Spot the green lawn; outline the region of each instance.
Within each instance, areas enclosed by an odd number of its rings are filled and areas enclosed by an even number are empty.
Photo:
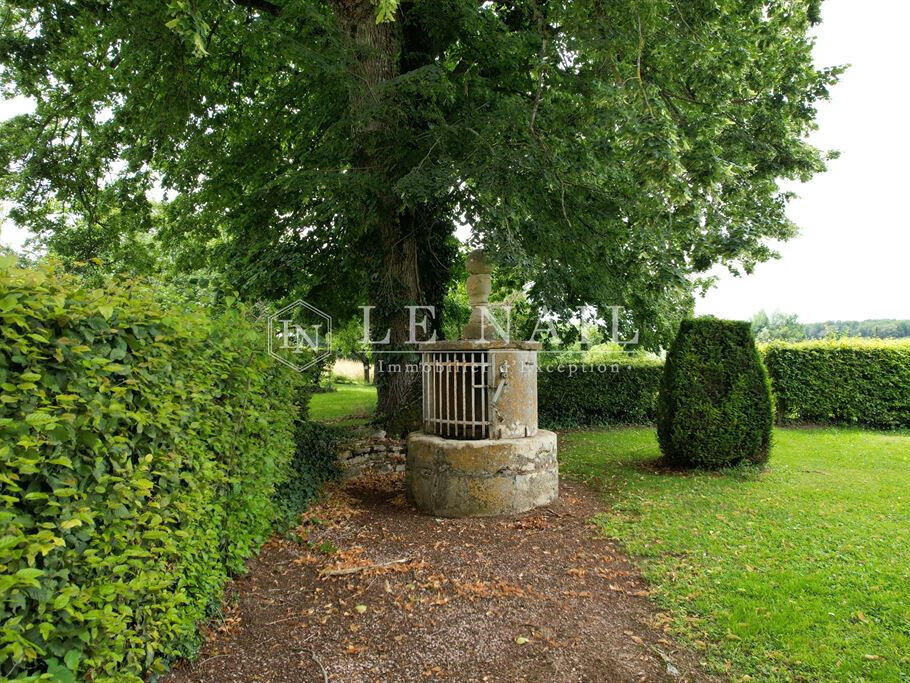
[[[374,386],[361,384],[335,384],[337,391],[314,394],[310,403],[310,419],[317,421],[341,425],[349,425],[364,424],[372,418],[376,405],[376,390]]]
[[[562,473],[602,486],[609,510],[597,519],[606,534],[616,538],[637,558],[656,591],[656,600],[671,613],[677,634],[704,652],[711,668],[737,679],[747,674],[754,680],[855,680],[910,682],[910,434],[884,434],[853,430],[813,429],[777,430],[770,466],[764,471],[734,470],[719,474],[683,474],[662,472],[651,467],[660,454],[651,428],[567,433],[561,440]]]

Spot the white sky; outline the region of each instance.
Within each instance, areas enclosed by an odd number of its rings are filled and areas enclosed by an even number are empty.
[[[789,215],[802,229],[800,236],[780,246],[781,260],[759,265],[751,276],[736,278],[721,270],[719,285],[697,303],[697,313],[732,318],[749,318],[760,309],[797,313],[804,322],[834,319],[910,318],[910,289],[906,272],[910,255],[910,220],[905,197],[910,190],[910,122],[906,72],[910,65],[905,34],[910,22],[910,0],[826,0],[815,55],[820,67],[846,63],[852,66],[833,91],[832,101],[820,107],[819,128],[812,141],[824,149],[840,149],[842,157],[832,162],[828,172],[794,189],[801,196],[791,204]],[[6,221],[0,227],[0,242],[19,249],[25,233]],[[28,109],[28,101],[12,100],[0,102],[0,120]]]
[[[811,138],[819,148],[841,150],[841,158],[830,162],[828,172],[792,189],[801,196],[790,205],[789,216],[801,229],[801,235],[779,247],[782,259],[759,265],[751,276],[736,279],[724,271],[718,286],[697,304],[697,313],[733,318],[748,318],[761,308],[799,314],[804,323],[836,319],[910,318],[910,287],[907,274],[910,255],[910,221],[906,199],[910,186],[910,119],[908,115],[907,70],[910,65],[906,34],[910,19],[910,3],[906,0],[825,0],[815,53],[818,66],[852,65],[832,92],[832,99],[820,108],[819,129]]]

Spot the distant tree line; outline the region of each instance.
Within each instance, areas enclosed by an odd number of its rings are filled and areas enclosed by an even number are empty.
[[[888,319],[874,319],[859,321],[830,321],[810,323],[801,323],[796,314],[776,312],[769,315],[765,311],[761,311],[752,318],[752,329],[757,341],[795,341],[847,337],[883,338],[887,339],[910,338],[910,320]]]
[[[812,339],[826,338],[832,336],[868,337],[873,338],[903,338],[910,337],[910,320],[884,319],[873,319],[860,321],[830,321],[819,323],[804,324],[807,338]]]

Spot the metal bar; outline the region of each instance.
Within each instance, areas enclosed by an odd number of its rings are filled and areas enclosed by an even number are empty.
[[[496,378],[493,374],[494,366],[490,359],[491,353],[474,351],[450,351],[446,352],[425,352],[421,354],[423,370],[431,375],[421,377],[423,398],[423,422],[425,431],[439,436],[460,439],[490,438],[491,421],[489,414],[492,404],[492,398],[498,387],[494,386]]]
[[[436,376],[436,381],[439,385],[436,390],[436,399],[439,403],[436,408],[436,422],[439,426],[438,434],[442,437],[442,424],[440,421],[442,418],[442,407],[443,383],[444,377],[441,375],[445,367],[442,363],[442,354],[436,353],[436,371],[440,374]]]
[[[476,434],[475,429],[475,422],[476,418],[475,411],[475,402],[474,375],[476,366],[475,363],[475,354],[471,353],[469,355],[471,359],[470,372],[470,380],[467,382],[471,397],[471,418],[470,422],[471,432],[471,437],[475,438]]]
[[[425,418],[428,424],[427,432],[432,432],[432,405],[434,384],[433,383],[433,370],[432,353],[427,353],[426,355],[428,360],[427,377],[428,388],[426,400],[427,400],[427,411]]]
[[[444,354],[440,353],[439,356],[440,384],[439,395],[439,412],[438,417],[440,428],[439,436],[444,436],[444,427],[446,416],[445,408],[446,404],[445,400],[446,394],[446,375],[447,367],[445,363],[445,359]]]
[[[446,389],[444,395],[445,410],[444,414],[444,418],[446,421],[446,437],[451,437],[451,425],[449,424],[451,419],[451,406],[450,393],[452,388],[451,369],[451,361],[450,354],[446,354],[444,362],[445,364],[445,371]]]
[[[439,426],[438,434],[444,437],[443,429],[444,421],[445,374],[444,355],[441,353],[437,355],[437,360],[439,373],[439,388],[438,390],[439,408],[437,415],[437,419]]]
[[[466,409],[466,403],[467,371],[469,366],[465,359],[466,354],[462,353],[462,362],[460,375],[461,375],[460,383],[462,408],[461,413],[461,419],[463,424],[461,437],[467,437],[467,429],[466,424],[467,420]]]
[[[450,353],[448,358],[449,366],[449,391],[447,392],[448,408],[447,416],[450,421],[447,433],[451,438],[455,429],[456,412],[455,407],[456,403],[455,399],[456,391],[456,380],[455,373],[456,369],[454,353]]]
[[[427,428],[427,354],[423,353],[420,356],[420,417],[423,424],[423,432],[429,431]]]
[[[481,366],[481,418],[482,422],[481,433],[481,438],[487,438],[487,430],[486,425],[487,417],[486,404],[487,380],[486,373],[488,357],[484,353],[484,361]]]
[[[425,431],[431,432],[430,421],[432,418],[432,377],[432,355],[428,353],[425,356],[426,367],[424,368],[425,376],[426,394],[424,400],[426,408],[425,419],[428,425]]]
[[[458,426],[459,422],[458,411],[458,405],[459,385],[460,381],[459,377],[461,370],[458,352],[452,354],[453,364],[453,390],[452,394],[453,404],[453,419],[455,428],[454,433],[455,438],[458,438]]]
[[[458,376],[460,371],[457,353],[451,353],[452,365],[452,376],[453,380],[452,385],[452,411],[454,430],[454,437],[458,438],[458,382],[459,384]]]
[[[448,384],[446,396],[447,404],[447,411],[446,416],[449,422],[447,426],[447,436],[452,436],[455,418],[454,409],[455,380],[454,373],[455,368],[454,363],[454,358],[455,354],[449,353],[447,359],[447,370],[448,374],[447,378]]]
[[[433,426],[431,429],[432,433],[436,434],[435,420],[437,415],[436,404],[438,391],[436,374],[437,370],[437,365],[436,354],[432,353],[432,373],[431,414],[431,419]]]
[[[437,417],[439,425],[439,435],[444,436],[443,432],[445,415],[444,409],[445,403],[445,369],[444,357],[441,353],[438,355],[439,379],[439,388],[438,392],[439,396],[439,411]]]

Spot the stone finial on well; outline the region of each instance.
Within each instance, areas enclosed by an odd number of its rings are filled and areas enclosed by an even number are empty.
[[[494,339],[495,329],[487,323],[489,319],[489,298],[491,291],[491,279],[492,267],[482,249],[476,249],[468,254],[466,263],[469,274],[466,283],[466,287],[471,309],[470,319],[464,328],[462,334],[462,338],[467,340],[488,339]]]

